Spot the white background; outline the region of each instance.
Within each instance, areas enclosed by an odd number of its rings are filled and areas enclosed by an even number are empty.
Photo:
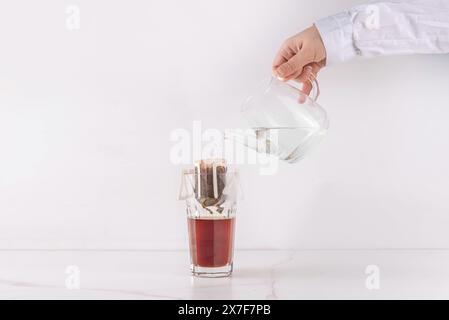
[[[249,87],[270,74],[272,58],[283,39],[303,29],[320,17],[336,13],[360,1],[237,0],[147,1],[55,1],[8,0],[0,3],[0,248],[112,248],[186,249],[186,223],[183,203],[176,201],[181,167],[169,163],[170,133],[177,128],[191,129],[193,120],[201,120],[206,127],[229,127]],[[331,118],[330,134],[317,151],[296,165],[283,164],[276,176],[260,176],[255,166],[241,167],[241,174],[245,197],[238,211],[237,242],[239,248],[410,248],[449,247],[449,168],[449,56],[408,56],[354,62],[325,69],[320,76],[322,95],[319,101]],[[80,5],[81,13],[81,30],[70,31],[66,27],[66,7],[72,4]]]

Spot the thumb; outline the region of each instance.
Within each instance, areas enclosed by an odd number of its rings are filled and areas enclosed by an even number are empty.
[[[278,76],[282,78],[285,79],[303,69],[304,66],[310,62],[307,58],[305,54],[303,52],[299,51],[298,53],[286,62],[279,66],[276,70],[277,77]]]

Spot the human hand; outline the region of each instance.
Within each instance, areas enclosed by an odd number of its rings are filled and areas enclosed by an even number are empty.
[[[273,62],[272,69],[274,75],[284,81],[293,80],[303,83],[302,91],[308,95],[312,88],[312,79],[316,77],[321,68],[325,67],[326,51],[324,45],[316,26],[312,26],[287,39],[282,45]]]

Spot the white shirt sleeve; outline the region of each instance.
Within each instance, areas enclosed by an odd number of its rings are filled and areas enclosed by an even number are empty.
[[[366,4],[354,7],[344,12],[319,20],[315,24],[323,40],[327,53],[326,64],[329,65],[346,61],[358,56],[365,57],[374,57],[384,55],[423,53],[449,53],[449,0],[410,0],[408,1],[372,1]]]

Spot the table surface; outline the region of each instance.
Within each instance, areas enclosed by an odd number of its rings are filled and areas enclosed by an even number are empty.
[[[7,299],[393,299],[436,299],[449,298],[449,250],[368,250],[258,251],[236,251],[233,277],[212,279],[192,277],[189,272],[188,252],[182,251],[25,251],[0,251],[0,299]]]

